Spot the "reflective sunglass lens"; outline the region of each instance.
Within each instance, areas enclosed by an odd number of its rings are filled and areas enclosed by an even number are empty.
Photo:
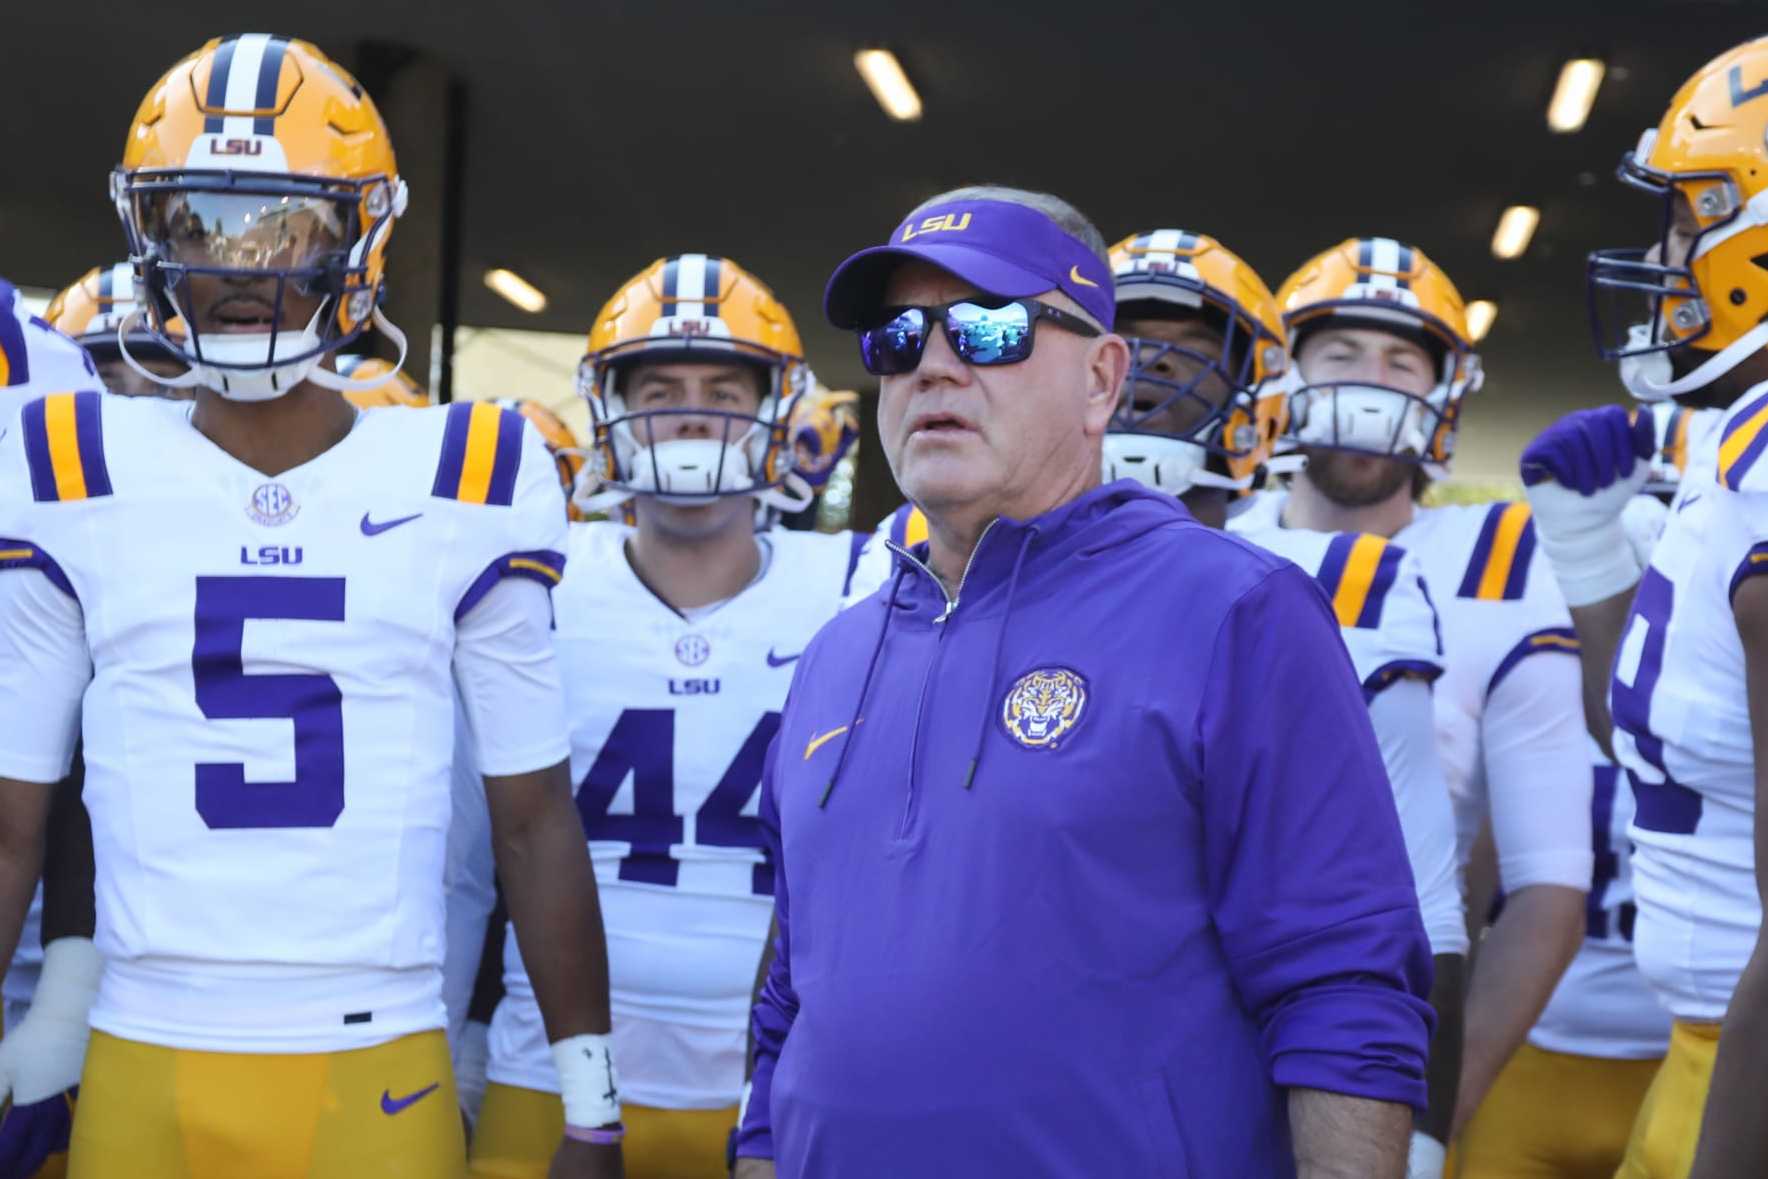
[[[985,366],[1016,363],[1025,360],[1030,353],[1031,325],[1030,315],[1025,306],[1015,303],[1000,307],[987,307],[970,303],[956,303],[947,310],[947,322],[955,351],[965,363]]]
[[[918,365],[926,340],[925,314],[920,310],[912,308],[903,311],[884,324],[862,332],[859,337],[862,361],[867,371],[875,375],[892,375],[911,371]]]

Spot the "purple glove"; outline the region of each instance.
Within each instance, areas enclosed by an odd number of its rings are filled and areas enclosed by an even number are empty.
[[[51,1155],[66,1152],[69,1147],[76,1088],[31,1104],[10,1106],[0,1118],[0,1179],[32,1179]]]
[[[1632,417],[1626,407],[1613,405],[1572,412],[1553,424],[1523,450],[1520,463],[1521,477],[1527,487],[1551,481],[1587,497],[1632,475],[1637,461],[1650,459],[1656,448],[1653,419],[1647,412]]]

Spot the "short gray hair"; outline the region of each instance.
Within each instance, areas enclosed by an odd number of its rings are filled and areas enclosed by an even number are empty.
[[[960,187],[934,196],[922,202],[905,220],[912,220],[930,208],[956,201],[990,200],[1019,205],[1043,214],[1064,231],[1087,247],[1109,268],[1108,244],[1094,223],[1069,202],[1053,194],[1001,185],[979,184]]]

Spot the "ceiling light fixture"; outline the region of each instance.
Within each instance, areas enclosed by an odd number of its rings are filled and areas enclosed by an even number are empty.
[[[1489,332],[1496,318],[1498,309],[1495,302],[1488,300],[1476,300],[1466,307],[1466,319],[1469,335],[1475,343],[1480,342]]]
[[[1518,258],[1527,250],[1540,220],[1540,209],[1531,206],[1513,205],[1504,210],[1494,232],[1491,242],[1491,251],[1495,258],[1502,260],[1512,260]]]
[[[1548,108],[1547,121],[1551,130],[1558,133],[1576,132],[1584,126],[1605,73],[1606,66],[1601,60],[1592,58],[1580,58],[1567,61],[1561,70]]]
[[[884,112],[893,120],[908,122],[919,120],[922,114],[922,101],[894,53],[885,49],[866,49],[855,52],[854,59],[855,66]]]
[[[536,315],[546,309],[548,301],[544,293],[513,271],[503,268],[494,268],[486,272],[484,278],[485,285],[522,311]]]

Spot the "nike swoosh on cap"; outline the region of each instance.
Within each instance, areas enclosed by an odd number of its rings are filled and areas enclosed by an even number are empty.
[[[426,1097],[439,1088],[439,1081],[402,1098],[393,1098],[388,1090],[384,1089],[380,1099],[381,1111],[388,1116],[396,1115]]]
[[[801,658],[802,652],[784,656],[777,656],[771,648],[766,654],[766,661],[769,667],[776,668],[788,665]]]
[[[369,512],[365,512],[360,523],[360,528],[362,535],[372,537],[422,517],[422,512],[382,522],[375,522],[371,521]]]
[[[1098,284],[1086,278],[1079,272],[1078,265],[1071,265],[1071,269],[1069,277],[1070,281],[1080,285],[1097,288]]]

